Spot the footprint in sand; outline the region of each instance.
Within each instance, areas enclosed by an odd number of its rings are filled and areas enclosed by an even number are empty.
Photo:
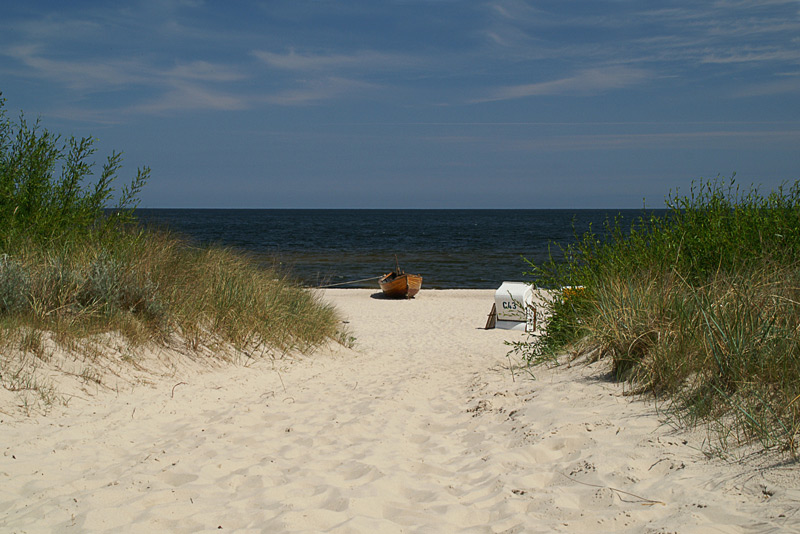
[[[199,478],[197,474],[183,473],[162,473],[159,477],[161,481],[165,483],[174,487],[178,487],[183,485],[189,483],[193,482]]]

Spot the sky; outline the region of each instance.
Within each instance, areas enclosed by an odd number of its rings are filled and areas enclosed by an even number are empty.
[[[660,208],[668,195],[686,193],[694,181],[735,178],[738,184],[766,191],[800,179],[800,0],[541,0],[237,0],[27,1],[4,0],[0,20],[0,87],[9,116],[20,114],[66,136],[96,138],[97,172],[108,154],[122,151],[125,161],[117,185],[129,181],[138,167],[151,167],[151,178],[141,195],[141,207],[215,208]]]

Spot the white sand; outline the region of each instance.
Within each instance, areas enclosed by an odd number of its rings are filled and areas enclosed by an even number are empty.
[[[373,299],[369,290],[327,290],[326,295],[341,311],[358,340],[355,349],[330,348],[303,359],[199,370],[189,367],[171,379],[160,378],[151,386],[126,387],[79,398],[48,416],[21,417],[0,414],[0,531],[5,532],[372,532],[641,532],[788,532],[800,530],[800,473],[796,465],[777,465],[769,458],[737,464],[705,457],[700,451],[702,435],[681,433],[661,424],[652,404],[623,397],[621,387],[605,379],[600,364],[537,372],[537,381],[510,373],[504,340],[523,340],[520,332],[482,329],[493,300],[493,291],[424,291],[412,302]]]

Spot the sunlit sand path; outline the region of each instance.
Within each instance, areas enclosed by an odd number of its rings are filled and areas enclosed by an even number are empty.
[[[103,392],[65,407],[64,413],[30,419],[4,418],[0,440],[0,530],[12,532],[408,532],[782,532],[799,527],[797,467],[780,467],[765,472],[706,458],[698,450],[703,436],[676,432],[661,424],[652,404],[630,401],[598,366],[540,371],[535,382],[518,371],[512,375],[504,341],[523,339],[519,332],[482,329],[494,298],[492,290],[424,291],[411,302],[374,298],[371,290],[329,290],[323,295],[338,307],[357,341],[353,350],[334,346],[304,358],[213,369],[186,368],[182,374],[116,393]]]

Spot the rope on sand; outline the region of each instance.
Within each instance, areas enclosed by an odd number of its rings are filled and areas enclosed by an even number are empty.
[[[329,288],[344,285],[346,285],[368,281],[377,280],[381,278],[381,276],[374,277],[363,279],[344,282],[319,286],[317,288]]]

